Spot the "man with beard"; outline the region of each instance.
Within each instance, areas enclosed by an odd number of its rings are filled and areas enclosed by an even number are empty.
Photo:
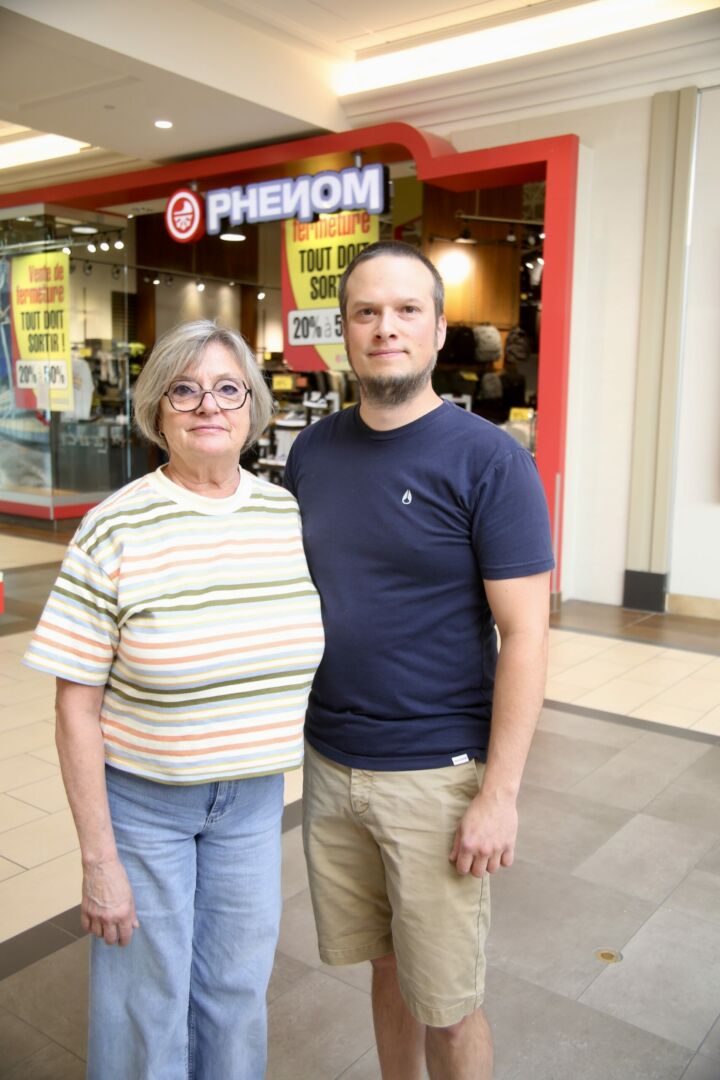
[[[382,242],[367,247],[346,270],[339,288],[347,355],[360,385],[361,405],[332,415],[300,433],[289,456],[285,481],[300,503],[308,562],[322,601],[327,646],[311,692],[306,724],[304,838],[321,957],[328,964],[373,963],[372,1005],[383,1080],[421,1080],[425,1065],[432,1080],[488,1080],[492,1074],[492,1039],[483,1011],[484,943],[489,924],[488,875],[512,864],[518,823],[516,803],[520,779],[543,698],[552,558],[546,505],[532,456],[492,424],[438,398],[430,379],[446,330],[443,282],[431,261],[406,243]],[[498,658],[496,624],[502,641]]]

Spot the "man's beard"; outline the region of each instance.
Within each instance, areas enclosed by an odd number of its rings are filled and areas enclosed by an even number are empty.
[[[411,400],[423,390],[430,381],[432,373],[436,364],[437,355],[434,355],[428,365],[421,371],[405,374],[382,376],[361,376],[355,373],[362,392],[362,398],[370,404],[377,406],[396,406]]]

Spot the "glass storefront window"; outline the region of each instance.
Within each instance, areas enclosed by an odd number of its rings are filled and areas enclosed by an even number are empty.
[[[133,341],[134,271],[129,270],[133,233],[124,217],[36,205],[0,212],[0,513],[52,520],[76,517],[146,468],[146,451],[132,439],[129,419],[131,388],[145,347]]]

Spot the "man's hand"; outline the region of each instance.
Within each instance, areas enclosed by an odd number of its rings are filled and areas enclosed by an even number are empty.
[[[132,890],[124,868],[118,858],[84,866],[81,913],[81,922],[84,930],[102,939],[109,945],[118,944],[122,946],[129,944],[134,929],[139,927]]]
[[[508,867],[512,865],[518,828],[518,815],[514,797],[493,796],[480,792],[472,801],[457,827],[453,847],[449,857],[459,874],[463,876],[469,872],[476,877],[481,877],[486,873],[495,873],[501,866]]]

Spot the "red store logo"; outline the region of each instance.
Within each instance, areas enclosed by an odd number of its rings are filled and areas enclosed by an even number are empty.
[[[204,204],[203,199],[190,189],[179,189],[169,197],[165,212],[165,222],[167,230],[172,239],[180,243],[192,242],[200,238],[204,233]]]

